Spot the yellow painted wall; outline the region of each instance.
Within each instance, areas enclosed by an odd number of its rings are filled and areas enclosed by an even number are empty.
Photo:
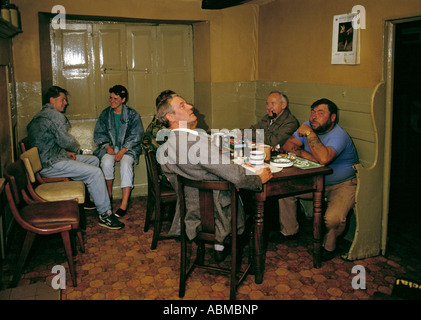
[[[222,10],[204,10],[200,8],[201,0],[126,0],[118,2],[107,0],[86,1],[78,0],[40,0],[36,1],[14,0],[21,12],[23,33],[13,38],[13,53],[18,93],[19,135],[23,137],[26,124],[41,105],[41,78],[38,31],[38,12],[50,12],[54,4],[64,5],[67,14],[144,19],[204,21],[194,25],[195,104],[204,115],[210,128],[247,128],[264,113],[264,101],[271,88],[280,88],[290,95],[291,108],[301,119],[305,119],[309,105],[321,95],[334,99],[341,110],[341,122],[357,142],[360,157],[369,168],[360,168],[362,179],[370,182],[359,187],[364,191],[358,194],[357,217],[356,240],[348,257],[357,258],[378,254],[381,248],[379,241],[381,230],[381,193],[384,156],[384,93],[379,84],[383,81],[384,33],[384,21],[388,19],[421,16],[421,0],[276,0],[261,6],[248,4]],[[366,29],[361,31],[361,61],[359,65],[331,65],[333,15],[350,13],[354,5],[363,5],[366,11]],[[146,184],[144,171],[139,185]],[[369,121],[379,120],[376,126]],[[375,120],[373,109],[378,116]],[[371,207],[366,205],[371,201]]]
[[[259,21],[259,80],[268,81],[287,81],[299,83],[315,83],[374,88],[382,79],[383,57],[383,43],[384,19],[421,15],[421,0],[333,0],[329,1],[323,0],[300,1],[292,0],[278,0],[260,8]],[[354,5],[363,5],[366,11],[366,29],[361,31],[361,64],[356,66],[344,65],[331,65],[333,15],[350,13]]]
[[[210,36],[211,64],[211,75],[201,72],[196,75],[196,81],[211,80],[216,82],[244,80],[245,81],[255,80],[257,64],[257,35],[258,5],[248,5],[222,10],[201,10],[201,0],[127,0],[118,2],[107,0],[94,1],[74,0],[53,1],[49,0],[30,1],[24,0],[13,1],[18,7],[21,13],[23,33],[14,38],[14,51],[16,82],[40,81],[41,77],[40,64],[38,28],[38,12],[51,12],[54,5],[62,5],[66,10],[66,14],[145,19],[168,20],[210,21]],[[196,39],[200,45],[201,39]]]

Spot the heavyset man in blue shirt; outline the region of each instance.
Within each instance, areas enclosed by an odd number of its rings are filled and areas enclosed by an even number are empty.
[[[349,135],[337,123],[338,119],[337,106],[331,101],[327,99],[320,99],[313,103],[309,120],[303,123],[284,145],[283,149],[287,152],[294,153],[298,156],[333,168],[333,173],[325,177],[325,197],[327,201],[327,207],[324,217],[326,228],[326,233],[323,244],[325,252],[321,259],[328,260],[333,258],[336,247],[336,240],[344,231],[348,212],[353,208],[355,201],[355,193],[357,184],[355,171],[353,167],[359,161],[355,147]],[[298,233],[299,226],[296,217],[297,196],[279,199],[281,232],[282,237],[293,236]]]

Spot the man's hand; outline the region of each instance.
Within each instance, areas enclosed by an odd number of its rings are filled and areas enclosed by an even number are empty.
[[[127,149],[123,147],[115,156],[115,161],[120,161],[123,157],[127,150]]]
[[[105,147],[106,152],[110,155],[115,155],[115,151],[114,150],[111,146],[107,145]]]
[[[257,171],[256,172],[259,176],[263,184],[270,180],[272,177],[273,176],[271,171],[270,168],[264,168]]]
[[[76,154],[72,152],[67,152],[69,156],[72,160],[76,160]]]
[[[310,126],[306,124],[302,124],[298,129],[297,131],[297,135],[301,137],[301,136],[305,136],[305,132],[309,131],[312,132],[313,132],[313,130]]]

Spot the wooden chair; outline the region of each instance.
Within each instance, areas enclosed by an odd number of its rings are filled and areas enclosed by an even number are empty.
[[[24,163],[28,178],[28,184],[27,189],[32,198],[36,199],[39,201],[54,201],[71,200],[76,199],[80,207],[80,211],[82,219],[82,226],[84,229],[86,224],[85,217],[83,206],[85,202],[86,196],[85,184],[81,181],[63,181],[58,178],[57,179],[53,178],[47,181],[42,178],[39,173],[41,171],[42,167],[41,161],[39,156],[38,149],[35,147],[26,151],[20,155],[20,158]]]
[[[230,274],[230,299],[234,300],[236,296],[236,292],[238,287],[245,278],[251,268],[253,243],[252,240],[252,233],[250,233],[250,251],[248,263],[243,271],[240,270],[242,257],[237,234],[237,207],[239,198],[237,189],[233,184],[227,181],[194,181],[178,176],[178,190],[180,210],[181,236],[181,255],[180,278],[179,296],[183,297],[185,293],[186,282],[188,275],[192,272],[195,267],[219,271],[226,274]],[[215,228],[214,211],[213,190],[227,191],[231,192],[232,237],[231,248],[231,268],[226,268],[215,265],[205,264],[204,257],[205,243],[210,243],[214,244],[215,238]],[[185,186],[199,189],[199,194],[201,225],[201,230],[198,234],[195,240],[198,244],[196,258],[188,268],[187,245],[188,239],[186,233],[185,219],[186,215],[185,194]]]
[[[20,256],[12,280],[11,287],[15,287],[19,281],[22,269],[24,265],[33,242],[37,234],[42,235],[47,235],[60,233],[63,241],[71,275],[73,287],[77,285],[76,272],[73,259],[72,246],[72,241],[75,235],[69,232],[76,232],[80,245],[81,252],[84,252],[84,245],[82,235],[79,226],[79,210],[77,201],[72,200],[49,202],[40,202],[33,199],[27,191],[28,180],[24,165],[21,160],[17,160],[6,168],[5,175],[7,182],[5,190],[7,199],[14,218],[21,227],[27,231]]]
[[[73,199],[77,199],[79,204],[83,204],[85,201],[85,184],[81,181],[63,181],[59,180],[52,182],[46,182],[40,177],[39,173],[42,169],[41,161],[39,156],[38,149],[34,147],[21,154],[20,158],[23,162],[27,171],[29,180],[33,187],[33,188],[28,187],[30,194],[34,197],[38,196],[48,201],[66,200]]]
[[[173,238],[168,236],[161,235],[162,222],[163,218],[163,210],[165,205],[175,204],[177,200],[175,190],[164,185],[159,182],[158,170],[157,166],[159,165],[156,159],[156,155],[153,151],[149,150],[144,152],[145,154],[148,182],[148,190],[147,209],[144,228],[144,232],[148,231],[151,223],[153,220],[154,228],[151,249],[152,250],[156,249],[158,240]],[[152,219],[153,213],[154,215],[154,219]]]
[[[28,137],[27,137],[23,138],[23,139],[19,141],[19,145],[20,153],[21,154],[30,149],[29,145],[29,141]]]
[[[34,175],[36,179],[39,183],[53,182],[64,181],[69,181],[71,180],[67,177],[60,177],[54,178],[42,177],[39,172],[35,172]],[[26,137],[19,141],[20,153],[19,155],[21,155],[27,152],[27,151],[31,149],[29,143],[29,141],[27,137]],[[41,162],[39,162],[39,165],[41,165]],[[39,159],[39,154],[38,157]]]

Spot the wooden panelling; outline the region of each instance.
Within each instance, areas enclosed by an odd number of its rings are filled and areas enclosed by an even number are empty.
[[[369,88],[360,88],[317,84],[299,83],[281,82],[261,82],[257,84],[256,93],[256,120],[265,114],[264,106],[266,98],[270,91],[274,90],[278,90],[286,94],[289,99],[291,112],[296,116],[300,123],[309,120],[310,108],[313,102],[321,98],[327,98],[336,103],[339,109],[339,124],[351,136],[358,151],[360,161],[364,167],[368,167],[373,164],[375,155],[375,136],[370,108],[371,97],[373,89]]]

